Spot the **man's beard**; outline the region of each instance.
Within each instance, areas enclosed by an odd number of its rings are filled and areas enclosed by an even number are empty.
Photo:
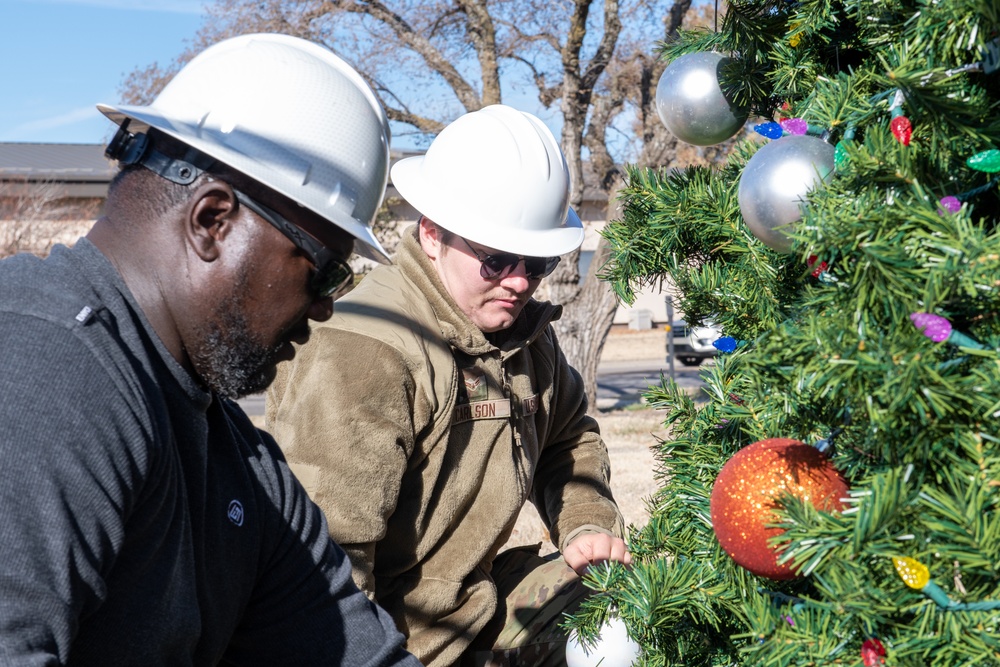
[[[246,276],[241,276],[230,295],[223,301],[218,310],[219,315],[202,330],[199,347],[189,350],[191,362],[202,382],[221,396],[234,399],[262,391],[268,387],[276,375],[276,358],[284,344],[283,339],[270,346],[264,344],[259,337],[252,333],[244,313],[244,299],[240,295],[245,293]]]

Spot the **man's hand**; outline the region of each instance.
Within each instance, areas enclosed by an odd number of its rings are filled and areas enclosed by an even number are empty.
[[[566,564],[573,568],[578,574],[583,575],[591,565],[606,561],[614,561],[629,565],[632,560],[625,543],[622,539],[606,534],[587,533],[576,538],[566,546],[562,554]]]

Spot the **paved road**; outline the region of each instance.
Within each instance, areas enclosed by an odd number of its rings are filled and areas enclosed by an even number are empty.
[[[642,394],[648,387],[660,384],[661,375],[669,378],[669,367],[664,360],[649,360],[645,361],[609,362],[598,365],[598,393],[597,404],[600,409],[608,409],[621,408],[639,402]],[[693,392],[703,384],[700,378],[698,367],[687,367],[676,363],[674,371],[674,379],[680,387]]]
[[[598,369],[598,408],[606,410],[624,407],[639,402],[642,393],[650,386],[659,384],[661,374],[669,375],[669,367],[663,360],[653,360],[640,361],[612,362],[601,364]],[[681,388],[693,390],[701,386],[698,368],[687,367],[677,364],[675,368],[675,380]],[[253,395],[238,401],[249,415],[264,415],[264,400],[263,395]]]

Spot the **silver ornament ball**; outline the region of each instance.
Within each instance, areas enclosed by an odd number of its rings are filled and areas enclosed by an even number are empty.
[[[802,217],[801,204],[810,190],[818,183],[829,179],[834,171],[834,147],[821,139],[807,135],[790,135],[772,141],[760,148],[746,164],[739,182],[738,199],[741,214],[755,237],[769,247],[779,252],[789,253],[793,241],[784,232]]]
[[[695,145],[706,146],[720,143],[734,136],[744,125],[748,117],[747,110],[739,107],[724,95],[719,83],[719,71],[724,64],[732,59],[717,53],[709,52],[698,52],[684,55],[671,62],[664,71],[658,82],[655,102],[658,115],[669,131],[682,141]]]
[[[612,617],[601,627],[596,645],[586,648],[580,643],[575,633],[571,633],[566,648],[566,667],[630,667],[638,657],[641,650],[639,645],[628,636],[626,627],[623,621],[617,617]]]

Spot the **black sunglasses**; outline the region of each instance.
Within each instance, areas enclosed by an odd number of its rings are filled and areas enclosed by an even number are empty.
[[[269,208],[252,199],[234,188],[234,192],[239,202],[273,226],[285,236],[310,259],[316,268],[310,283],[310,289],[320,297],[324,298],[336,295],[354,281],[354,272],[345,261],[335,257],[329,249],[311,237],[298,227]]]
[[[480,275],[487,280],[499,280],[508,276],[520,262],[524,260],[525,274],[528,279],[535,280],[543,278],[551,274],[559,263],[561,256],[547,257],[530,257],[507,253],[499,253],[491,254],[481,253],[471,246],[464,237],[460,237],[481,263]]]

